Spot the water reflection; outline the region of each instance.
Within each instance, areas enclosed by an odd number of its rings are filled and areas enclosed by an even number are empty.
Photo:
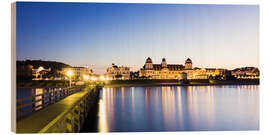
[[[170,87],[132,87],[110,88],[105,88],[101,91],[101,95],[99,107],[99,132],[130,131],[175,131],[218,130],[259,130],[259,86],[253,85],[241,86],[198,86],[182,87],[178,86]]]
[[[100,99],[99,104],[99,123],[98,127],[100,132],[108,132],[108,128],[107,117],[106,107],[105,102],[106,104],[106,98],[102,99]],[[106,97],[106,93],[104,90],[102,94],[105,98]]]

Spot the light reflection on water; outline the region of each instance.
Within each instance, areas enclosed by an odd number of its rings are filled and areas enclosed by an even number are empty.
[[[99,107],[99,132],[112,132],[116,131],[120,132],[135,131],[186,131],[219,130],[259,130],[259,85],[242,85],[240,86],[193,86],[183,87],[179,86],[165,87],[127,87],[105,88],[101,91],[101,95]]]

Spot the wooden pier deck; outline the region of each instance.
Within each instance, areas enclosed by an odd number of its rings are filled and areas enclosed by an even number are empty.
[[[40,133],[45,132],[58,121],[63,117],[69,113],[72,108],[80,102],[83,97],[87,95],[87,94],[91,91],[86,89],[79,92],[73,94],[60,101],[45,108],[39,111],[34,113],[29,116],[17,121],[16,130],[17,133]]]

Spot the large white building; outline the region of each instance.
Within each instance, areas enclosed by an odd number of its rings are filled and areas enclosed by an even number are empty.
[[[141,77],[145,77],[151,79],[182,79],[182,72],[185,71],[192,70],[192,61],[188,58],[186,61],[185,66],[184,66],[181,64],[167,64],[166,59],[164,58],[162,59],[161,64],[153,64],[152,59],[148,57],[143,68],[140,69],[139,76]],[[186,74],[189,76],[190,73]]]
[[[106,75],[108,79],[113,80],[129,80],[130,78],[130,69],[129,67],[119,66],[118,66],[114,64],[112,64],[112,66],[108,68],[107,67],[107,71]]]
[[[183,79],[183,74],[185,74],[187,75],[187,79],[206,79],[210,77],[208,76],[214,76],[218,75],[223,74],[224,70],[225,69],[207,68],[193,68],[192,65],[192,60],[189,58],[187,58],[184,65],[180,64],[167,64],[166,59],[164,58],[162,59],[161,64],[153,64],[152,59],[148,57],[146,60],[145,65],[140,69],[139,76],[141,77],[145,77],[149,79]]]

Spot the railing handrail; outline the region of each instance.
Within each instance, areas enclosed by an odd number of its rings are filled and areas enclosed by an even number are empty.
[[[60,86],[56,87],[58,86],[54,87],[45,87],[39,86],[36,86],[32,87],[16,87],[22,89],[27,88],[25,89],[34,88],[42,88],[40,87],[48,89],[51,88],[66,88],[70,86]],[[77,87],[76,85],[75,87]]]
[[[88,89],[88,93],[82,97],[79,101],[78,99],[73,105],[72,103],[72,106],[60,114],[52,121],[46,126],[39,131],[39,133],[45,133],[51,129],[54,128],[55,125],[60,121],[65,118],[66,115],[71,112],[73,108],[79,104],[86,96],[88,96],[87,94],[89,94],[89,90]]]
[[[51,104],[53,104],[61,100],[70,95],[82,90],[85,87],[72,87],[70,88],[67,87],[63,88],[50,88],[48,89],[43,93],[36,95],[34,95],[17,99],[16,103],[17,103],[16,107],[17,113],[17,119],[24,117],[25,113],[29,113],[39,111],[39,110],[44,108]],[[36,105],[36,103],[41,102],[39,101],[43,101],[40,105]],[[27,106],[31,106],[32,104],[32,107],[30,108],[26,108]],[[26,101],[30,101],[26,103],[22,103]],[[35,98],[39,98],[40,96],[40,100]],[[23,108],[24,110],[24,111],[22,110]],[[41,107],[43,108],[40,108]]]
[[[34,97],[35,97],[48,94],[51,92],[44,92],[46,93],[37,94],[39,95],[34,95],[30,96],[17,99],[17,102],[22,100],[22,101],[26,100],[31,99]],[[70,89],[83,88],[81,87],[73,87],[71,88],[63,87],[63,89]],[[47,90],[55,89],[59,90],[59,88],[50,88]],[[45,89],[47,88],[42,88]],[[39,88],[40,88],[40,87],[39,86]],[[62,90],[62,89],[61,88],[61,90]]]

